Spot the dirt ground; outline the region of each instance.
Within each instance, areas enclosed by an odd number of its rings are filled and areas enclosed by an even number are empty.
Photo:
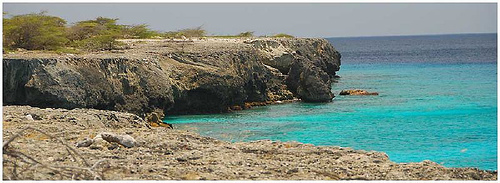
[[[275,142],[267,140],[248,142],[231,143],[201,136],[192,132],[152,126],[134,114],[90,109],[76,109],[72,110],[47,108],[43,109],[27,106],[3,106],[3,180],[68,180],[77,179],[120,180],[233,180],[237,179],[264,180],[431,180],[497,180],[497,172],[480,170],[475,168],[447,168],[430,161],[415,163],[393,163],[385,153],[380,152],[356,150],[349,148],[330,146],[316,146],[295,142]],[[75,147],[77,143],[87,138],[94,139],[102,132],[131,136],[136,141],[135,146],[128,148],[113,142],[97,141],[87,147]]]

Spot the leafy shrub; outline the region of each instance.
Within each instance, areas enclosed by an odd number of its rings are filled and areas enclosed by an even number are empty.
[[[90,38],[81,40],[75,42],[75,46],[76,46],[83,49],[91,51],[106,50],[110,50],[115,49],[122,44],[116,40],[117,36],[115,35],[97,35],[99,36],[94,36]]]
[[[243,32],[237,35],[237,37],[254,37],[254,31],[246,31],[248,32]]]
[[[125,38],[130,39],[128,38],[141,39],[151,38],[156,36],[160,36],[160,33],[151,30],[144,24],[140,24],[142,25],[129,26],[125,26],[122,31],[122,37]]]
[[[129,38],[140,39],[149,38],[160,35],[158,32],[150,30],[147,26],[143,24],[139,25],[121,25],[117,24],[117,19],[107,18],[103,17],[99,17],[94,20],[89,20],[77,22],[74,26],[68,28],[68,39],[75,41],[82,41],[86,43],[83,45],[100,45],[105,42],[110,43],[105,45],[113,44],[109,41],[111,37],[112,38],[117,39],[122,38],[131,39]]]
[[[99,27],[96,23],[85,22],[79,22],[73,26],[69,27],[67,31],[67,37],[71,40],[81,40],[90,38],[97,35],[105,29],[103,27]]]
[[[116,48],[120,43],[115,39],[126,37],[124,32],[128,28],[124,25],[118,25],[117,22],[118,19],[114,19],[101,17],[99,17],[94,20],[89,20],[77,22],[76,24],[68,28],[67,37],[72,41],[72,45],[82,49],[93,51],[98,50],[111,50]]]
[[[3,18],[3,46],[8,49],[12,49],[21,48],[29,50],[54,50],[62,46],[68,42],[68,40],[65,36],[66,22],[64,19],[58,17],[46,15],[44,12],[36,14],[17,15],[9,19]]]
[[[166,38],[176,38],[178,39],[183,37],[183,36],[187,38],[198,37],[202,37],[206,36],[206,32],[200,25],[199,27],[193,28],[184,29],[176,31],[172,31],[164,32],[163,35]]]
[[[163,33],[163,36],[166,38],[181,38],[183,34],[181,32],[177,31],[170,31]]]
[[[294,36],[288,34],[280,33],[278,34],[277,34],[271,37],[282,38],[294,38]]]
[[[104,35],[121,35],[123,30],[125,26],[116,24],[117,19],[106,18],[102,17],[99,17],[94,20],[89,20],[77,22],[76,24],[68,28],[67,36],[70,40],[75,41],[87,39],[91,38],[95,36]]]
[[[179,35],[184,36],[188,38],[195,37],[202,37],[206,36],[206,32],[200,25],[199,27],[193,28],[183,29],[179,31]]]

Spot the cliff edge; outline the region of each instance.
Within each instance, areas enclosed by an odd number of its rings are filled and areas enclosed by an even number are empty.
[[[40,107],[85,108],[103,109],[130,112],[141,115],[153,111],[162,111],[169,114],[186,114],[227,112],[233,106],[248,107],[244,103],[289,100],[298,98],[306,102],[329,102],[334,96],[331,92],[331,82],[340,66],[340,55],[330,43],[324,39],[306,38],[271,38],[237,39],[206,38],[193,40],[119,40],[124,43],[123,49],[93,53],[74,54],[60,54],[37,52],[21,52],[4,54],[3,63],[3,95],[4,105],[28,105]]]

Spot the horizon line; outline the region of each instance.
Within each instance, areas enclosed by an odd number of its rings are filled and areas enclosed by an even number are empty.
[[[456,35],[470,35],[489,34],[499,34],[496,32],[492,32],[488,33],[445,33],[427,34],[418,34],[392,35],[384,35],[366,36],[336,36],[322,37],[325,38],[364,38],[383,37],[403,37],[422,36],[437,36]]]

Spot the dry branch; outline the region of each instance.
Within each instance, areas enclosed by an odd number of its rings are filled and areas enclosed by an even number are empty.
[[[18,176],[30,169],[34,168],[38,166],[45,168],[61,176],[61,180],[65,177],[75,180],[85,173],[78,171],[84,171],[89,173],[93,177],[84,176],[83,179],[103,180],[103,173],[98,174],[95,170],[100,164],[106,161],[106,159],[102,159],[96,162],[91,166],[90,165],[85,158],[74,149],[68,145],[62,140],[51,135],[41,130],[34,128],[30,127],[26,127],[15,134],[9,139],[3,143],[3,154],[14,159],[15,160],[8,160],[4,158],[4,163],[8,162],[13,164],[12,176],[6,176],[10,179],[23,179]],[[26,130],[31,130],[36,131],[53,139],[63,145],[74,161],[78,163],[76,155],[82,161],[84,165],[83,167],[73,166],[61,166],[46,164],[30,156],[18,151],[9,148],[9,144],[13,142],[15,139],[20,137]],[[21,166],[17,163],[17,159],[18,160],[29,165],[28,167],[24,169],[20,172],[18,170]]]

